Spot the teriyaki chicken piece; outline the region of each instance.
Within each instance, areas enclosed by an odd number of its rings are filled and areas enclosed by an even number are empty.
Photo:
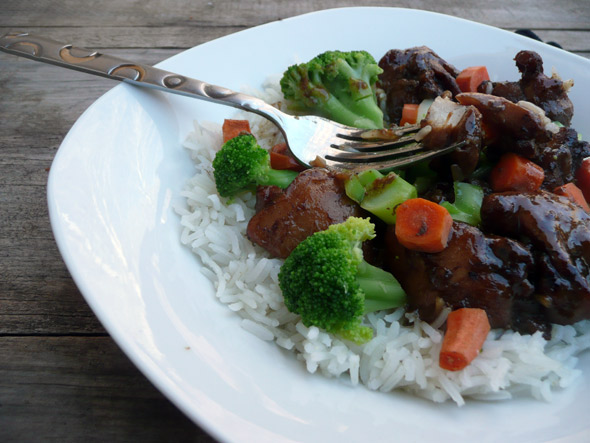
[[[401,118],[403,105],[407,103],[419,103],[425,99],[434,99],[447,91],[454,95],[461,92],[455,80],[460,71],[440,57],[436,53],[426,46],[420,46],[403,50],[393,49],[387,52],[378,63],[383,70],[376,85],[386,93],[386,114],[391,123],[398,124]]]
[[[417,310],[421,319],[429,322],[434,320],[444,306],[450,306],[453,310],[465,307],[485,309],[492,328],[512,328],[524,333],[531,333],[537,330],[548,331],[548,325],[541,314],[542,306],[533,298],[534,288],[529,278],[533,268],[533,258],[530,251],[520,242],[504,237],[484,234],[480,229],[462,222],[454,222],[447,247],[440,253],[425,253],[404,248],[398,241],[393,228],[388,229],[386,236],[386,258],[390,271],[400,282],[408,297],[410,309]]]
[[[542,58],[537,52],[527,50],[518,52],[514,59],[517,67],[523,77],[515,82],[496,82],[486,81],[479,86],[478,91],[506,98],[512,102],[527,101],[539,106],[551,120],[559,122],[569,127],[574,111],[574,107],[567,94],[568,90],[574,85],[572,81],[562,81],[555,73],[550,77],[544,74]]]
[[[446,96],[436,97],[421,123],[423,135],[420,141],[425,147],[433,149],[440,148],[461,142],[466,143],[447,155],[433,160],[430,165],[435,170],[444,172],[449,170],[451,165],[456,164],[464,176],[469,176],[475,169],[478,164],[482,142],[481,114],[475,106],[465,106],[451,100]]]
[[[528,159],[542,167],[545,173],[543,189],[552,190],[566,183],[573,181],[577,170],[580,166],[584,158],[590,156],[590,143],[579,140],[578,134],[574,129],[566,127],[559,127],[550,122],[545,115],[543,110],[522,102],[514,103],[505,98],[483,93],[463,93],[455,96],[461,104],[475,106],[481,113],[485,127],[490,129],[495,135],[489,143],[487,154],[492,158],[497,158],[507,152],[512,152]]]
[[[533,251],[535,266],[533,282],[535,286],[535,297],[544,308],[544,315],[551,323],[564,324],[572,324],[581,320],[590,318],[590,214],[567,198],[543,191],[531,193],[521,193],[511,192],[488,195],[484,197],[481,211],[483,228],[498,234],[522,241]]]
[[[275,186],[259,187],[257,193],[256,213],[249,222],[247,229],[247,236],[254,243],[259,245],[268,251],[273,257],[286,258],[299,243],[313,233],[327,229],[331,224],[342,223],[351,216],[360,217],[364,216],[364,211],[346,195],[343,183],[337,173],[321,168],[313,168],[301,172],[285,191]]]

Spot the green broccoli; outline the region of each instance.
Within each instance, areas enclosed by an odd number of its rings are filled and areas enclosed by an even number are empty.
[[[374,169],[369,169],[350,175],[345,182],[345,191],[349,198],[357,202],[364,209],[375,215],[388,224],[395,224],[395,211],[398,205],[409,199],[417,197],[417,192],[416,188],[394,172],[384,175]]]
[[[484,194],[483,190],[480,186],[468,183],[455,181],[453,185],[455,197],[454,204],[447,201],[439,203],[447,209],[454,220],[465,222],[474,226],[478,226],[481,222],[481,208]]]
[[[366,313],[403,306],[406,301],[406,295],[394,276],[387,272],[366,262],[361,248],[362,242],[375,237],[375,227],[368,219],[353,217],[349,217],[345,222],[329,226],[327,230],[316,232],[298,245],[284,262],[279,273],[279,283],[287,307],[291,312],[299,314],[306,327],[314,325],[348,340],[361,344],[371,339],[373,334],[371,328],[362,325],[362,318]]]
[[[290,66],[285,72],[280,82],[282,92],[292,108],[304,112],[308,112],[322,116],[343,124],[364,129],[376,129],[383,128],[383,113],[377,102],[375,85],[378,77],[383,71],[378,65],[373,57],[366,51],[352,51],[348,52],[334,51],[327,51],[317,56],[308,62]]]
[[[299,173],[289,170],[276,170],[271,168],[270,161],[270,155],[268,151],[259,146],[254,136],[250,134],[242,134],[227,141],[217,153],[212,163],[214,170],[215,183],[219,194],[223,197],[231,197],[247,190],[254,190],[257,185],[275,185],[285,189]]]

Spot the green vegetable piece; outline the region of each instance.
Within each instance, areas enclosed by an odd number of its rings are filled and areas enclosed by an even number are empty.
[[[388,224],[395,224],[395,210],[400,204],[409,199],[418,197],[416,188],[394,172],[390,172],[389,174],[382,178],[377,179],[367,186],[364,198],[360,204],[361,207],[375,215]]]
[[[452,203],[445,201],[441,203],[449,212],[454,220],[464,222],[477,227],[481,222],[481,216],[480,212],[483,199],[483,189],[479,186],[462,182],[454,182],[455,203]]]
[[[345,191],[349,197],[359,203],[361,207],[375,215],[388,224],[395,224],[395,209],[398,205],[411,198],[417,197],[417,192],[416,188],[405,180],[397,173],[391,172],[385,176],[376,170],[366,170],[349,177],[345,183]]]
[[[383,177],[383,174],[374,169],[368,169],[352,175],[345,181],[345,191],[348,197],[360,204],[366,194],[366,186],[373,182],[375,180]]]
[[[470,178],[475,179],[486,180],[489,174],[495,165],[495,163],[490,161],[488,158],[485,150],[481,150],[480,153],[478,164],[476,169],[471,173]]]
[[[242,134],[227,141],[217,153],[212,163],[214,170],[214,178],[219,195],[223,197],[232,197],[242,192],[255,190],[257,185],[274,185],[285,189],[299,173],[289,170],[273,170],[270,165],[270,154],[266,150],[259,146],[254,136],[250,134]]]
[[[315,233],[299,244],[285,261],[279,273],[279,284],[284,297],[285,304],[290,311],[300,315],[303,323],[308,327],[314,325],[336,335],[359,344],[364,343],[371,339],[373,334],[372,329],[362,324],[363,316],[369,312],[399,307],[406,303],[405,293],[393,275],[366,262],[363,257],[362,242],[375,237],[375,226],[367,219],[350,217],[343,223],[332,225],[326,230]]]
[[[416,163],[406,170],[406,180],[413,183],[419,195],[425,192],[435,183],[438,178],[438,174],[429,167],[430,160],[429,160]]]
[[[285,72],[280,82],[281,89],[291,108],[295,110],[319,115],[343,124],[360,128],[373,129],[383,128],[383,113],[377,102],[375,85],[378,77],[383,71],[372,56],[367,51],[327,51],[317,56],[308,62],[290,66]]]

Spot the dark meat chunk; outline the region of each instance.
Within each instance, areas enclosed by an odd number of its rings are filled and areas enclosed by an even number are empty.
[[[514,103],[507,99],[488,94],[478,93],[460,93],[456,97],[460,104],[474,106],[481,112],[483,120],[496,133],[509,140],[519,140],[540,139],[545,140],[550,138],[550,134],[545,128],[545,123],[539,114],[534,112],[529,109]]]
[[[544,189],[553,190],[557,187],[574,180],[574,176],[576,168],[572,161],[572,147],[577,141],[577,133],[573,130],[564,127],[546,143],[537,143],[536,151],[536,155],[529,158],[544,169],[545,177],[542,186]]]
[[[461,103],[476,106],[482,114],[483,120],[498,135],[493,143],[489,146],[488,153],[491,158],[497,158],[504,153],[513,152],[530,160],[542,167],[545,173],[544,188],[549,190],[574,180],[575,173],[584,157],[590,156],[590,143],[578,140],[578,134],[574,129],[565,127],[548,129],[541,115],[527,108],[511,102],[505,98],[481,93],[462,93],[455,98]]]
[[[571,153],[572,169],[575,173],[581,165],[583,160],[587,157],[590,157],[590,144],[588,141],[580,140],[578,137],[579,134],[573,129],[569,128],[564,128],[560,130],[564,133],[563,139],[564,141],[563,143],[567,145]]]
[[[549,77],[544,74],[542,57],[534,51],[520,51],[515,57],[516,65],[522,75],[521,79],[516,82],[503,82],[495,83],[487,82],[479,86],[479,91],[506,98],[511,101],[516,102],[523,100],[528,101],[540,107],[552,121],[558,121],[567,126],[570,124],[574,110],[573,105],[567,94],[567,90],[571,86],[571,82],[564,83],[561,79],[553,76]]]
[[[516,103],[525,99],[524,95],[519,82],[494,82],[487,80],[478,85],[477,92],[496,96],[504,98],[514,103]]]
[[[544,191],[533,193],[505,193],[488,195],[484,197],[481,213],[484,228],[492,232],[528,242],[534,247],[536,268],[535,273],[536,298],[545,308],[546,318],[552,323],[571,324],[583,319],[590,319],[590,284],[589,280],[590,246],[590,216],[580,207],[566,198]]]
[[[431,127],[430,131],[421,141],[424,146],[434,149],[465,141],[465,145],[442,157],[435,159],[430,165],[436,170],[449,170],[449,165],[456,164],[466,177],[473,172],[478,164],[480,151],[482,143],[481,116],[480,112],[474,106],[465,106],[456,103],[447,98],[437,97],[429,109],[428,113],[421,123],[422,128]]]
[[[363,216],[360,207],[346,196],[342,182],[335,173],[321,168],[313,168],[300,173],[285,191],[275,187],[260,187],[257,193],[257,212],[250,221],[247,228],[247,235],[250,240],[264,248],[274,257],[286,258],[295,247],[303,240],[315,232],[327,229],[329,225],[343,222],[350,216]]]
[[[448,180],[443,180],[435,182],[431,185],[420,194],[418,195],[421,197],[439,204],[444,201],[454,202],[455,196],[454,187],[452,182]]]
[[[540,56],[536,53],[532,51],[520,51],[515,58],[517,66],[522,75],[520,83],[527,101],[529,101],[542,108],[550,119],[554,121],[558,121],[567,126],[570,124],[574,111],[573,105],[567,94],[567,88],[559,78],[551,77],[547,77],[543,72],[543,62]]]
[[[393,227],[387,233],[386,239],[388,263],[391,270],[407,293],[411,309],[417,309],[421,318],[431,322],[445,303],[455,309],[463,307],[476,307],[484,309],[488,315],[492,327],[518,327],[522,330],[544,329],[542,318],[539,313],[541,307],[532,297],[533,287],[527,278],[534,263],[530,252],[519,242],[503,237],[484,235],[479,229],[464,223],[454,222],[447,248],[440,253],[432,254],[408,250],[398,243]]]
[[[405,103],[419,103],[425,99],[433,99],[449,90],[453,95],[458,94],[460,90],[455,80],[459,72],[455,67],[448,63],[427,47],[422,46],[401,50],[393,49],[387,52],[378,63],[384,72],[379,76],[377,86],[386,92],[386,114],[392,123],[398,123],[401,117],[402,108]]]
[[[520,140],[502,148],[503,151],[509,150],[529,159],[542,167],[545,173],[545,179],[543,183],[543,188],[551,191],[557,187],[574,180],[575,173],[584,158],[590,156],[590,143],[583,141],[579,141],[577,132],[574,129],[563,127],[546,141],[528,140]]]

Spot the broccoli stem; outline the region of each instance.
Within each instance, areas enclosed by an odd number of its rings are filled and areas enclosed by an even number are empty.
[[[290,170],[277,170],[269,168],[265,173],[264,177],[261,177],[257,184],[264,185],[272,185],[277,186],[284,189],[288,187],[298,174],[297,172]]]
[[[383,127],[383,125],[378,125],[375,121],[371,119],[372,115],[363,116],[367,114],[363,114],[351,111],[340,99],[332,95],[323,103],[324,114],[343,124],[364,129],[379,129]],[[366,109],[364,105],[362,110]],[[360,110],[361,107],[357,105]],[[381,114],[380,118],[383,118]]]
[[[370,264],[363,259],[359,265],[357,275],[357,280],[365,295],[365,313],[367,313],[399,307],[404,305],[406,301],[406,296],[404,291],[399,283],[393,275],[377,267]]]
[[[417,197],[417,193],[416,188],[394,172],[390,172],[388,175],[384,176],[379,172],[375,170],[366,170],[359,173],[349,176],[345,183],[345,191],[349,197],[359,203],[361,207],[375,215],[388,224],[395,224],[395,210],[398,205],[409,199]]]
[[[454,182],[455,202],[452,203],[445,201],[440,204],[447,209],[454,220],[461,221],[476,226],[480,225],[481,219],[480,213],[483,197],[483,191],[481,187],[476,185],[460,182]]]

